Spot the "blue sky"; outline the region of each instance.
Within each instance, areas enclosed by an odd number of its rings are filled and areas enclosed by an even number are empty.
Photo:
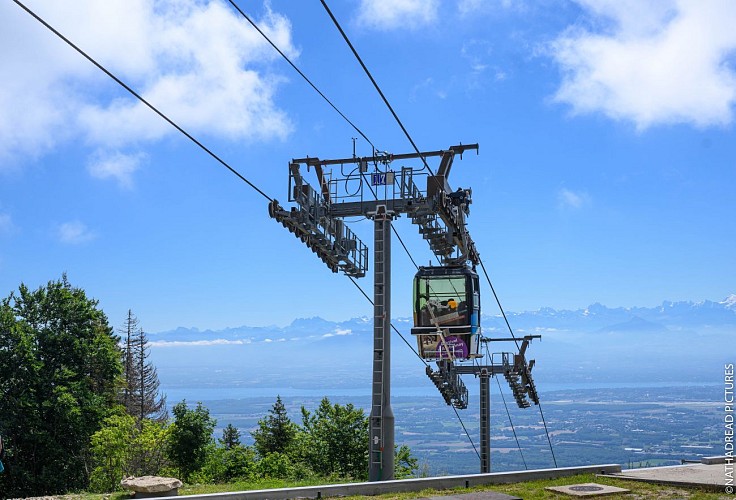
[[[469,227],[506,310],[578,308],[598,301],[610,306],[650,306],[665,300],[721,300],[735,291],[736,135],[734,131],[736,6],[730,1],[665,1],[648,3],[631,0],[526,1],[522,0],[330,1],[333,10],[421,150],[435,150],[461,143],[480,143],[480,155],[468,154],[452,168],[451,185],[474,188]],[[190,325],[202,328],[289,323],[293,318],[316,316],[338,320],[372,313],[368,304],[345,276],[331,274],[303,245],[267,215],[266,201],[130,96],[10,1],[0,5],[0,260],[0,293],[4,296],[23,282],[34,288],[67,272],[70,281],[98,299],[115,326],[131,307],[149,332]],[[26,4],[175,120],[271,196],[286,204],[287,166],[291,157],[350,157],[354,132],[224,1],[78,0],[71,2],[28,0]],[[379,149],[401,154],[412,149],[318,2],[270,1],[238,3]],[[394,247],[393,310],[396,316],[409,315],[412,265],[397,243]],[[427,262],[432,255],[405,218],[395,224],[418,262]],[[371,246],[371,223],[364,220],[350,225]],[[357,141],[358,155],[370,154],[368,143]],[[495,312],[488,293],[484,311]],[[370,276],[360,282],[370,292]]]

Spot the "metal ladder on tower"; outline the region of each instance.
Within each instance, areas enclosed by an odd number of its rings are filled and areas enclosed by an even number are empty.
[[[382,466],[382,455],[384,438],[383,433],[383,416],[382,412],[384,395],[383,388],[383,368],[385,312],[384,306],[385,294],[384,286],[385,278],[384,232],[381,224],[375,224],[375,247],[376,251],[374,255],[374,284],[375,288],[374,295],[375,304],[374,311],[374,331],[373,378],[371,432],[372,443],[370,461],[378,467]]]

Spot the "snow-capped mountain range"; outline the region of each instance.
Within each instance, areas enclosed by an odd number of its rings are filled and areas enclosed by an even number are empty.
[[[576,310],[557,310],[549,308],[506,315],[517,337],[532,334],[541,334],[543,339],[533,341],[527,354],[538,361],[535,371],[541,384],[551,381],[579,382],[640,381],[674,382],[719,380],[723,373],[723,363],[732,362],[736,352],[733,334],[736,330],[736,294],[718,302],[664,302],[657,307],[611,308],[598,304]],[[254,327],[246,326],[216,330],[185,328],[149,334],[152,358],[166,387],[315,388],[369,387],[371,374],[372,318],[362,317],[336,322],[315,317],[297,319],[287,326]],[[408,345],[416,349],[416,341],[410,334],[410,318],[394,318],[393,323],[404,339],[392,334],[392,371],[394,384],[415,386],[427,383],[424,368]],[[483,333],[490,338],[509,337],[503,317],[487,314],[482,317]],[[497,342],[492,347],[492,352],[514,351],[512,342]]]
[[[576,310],[558,310],[550,308],[521,312],[507,312],[507,318],[516,333],[561,332],[591,333],[602,332],[693,331],[736,329],[736,293],[719,302],[709,301],[695,302],[687,301],[675,302],[665,301],[657,307],[610,308],[598,303]],[[180,327],[174,330],[149,334],[149,339],[153,345],[163,346],[168,343],[229,343],[246,344],[254,342],[284,342],[302,340],[318,340],[372,333],[371,318],[361,317],[338,322],[329,321],[319,317],[295,319],[290,325],[284,327],[274,326],[259,327],[243,326],[215,330]],[[482,320],[483,329],[486,333],[503,332],[507,327],[500,314],[490,315],[484,313]],[[412,321],[408,318],[393,318],[393,324],[403,333],[408,333]]]

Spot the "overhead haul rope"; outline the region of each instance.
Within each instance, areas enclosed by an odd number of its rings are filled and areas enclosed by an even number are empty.
[[[18,0],[12,0],[19,6],[58,37],[117,83],[137,99],[158,115],[214,159],[247,184],[259,194],[269,201],[274,201],[268,195],[216,154],[188,132],[158,109],[111,72],[49,24],[34,12]]]
[[[461,417],[456,408],[452,404],[451,406],[468,440],[479,459],[480,459],[480,454]],[[429,367],[429,365],[409,342],[404,337],[392,323],[391,326],[392,328],[425,366],[425,367]],[[371,304],[375,304],[360,286],[352,277],[348,276],[351,281]],[[397,233],[395,233],[407,254],[417,268],[416,264],[409,251]]]
[[[325,0],[321,0],[322,5],[347,44],[355,57],[375,88],[378,93],[405,135],[422,161],[426,169],[434,176],[434,173],[429,166],[426,160],[418,148],[416,144],[403,124],[379,86],[355,48],[328,6]]]
[[[239,12],[241,16],[247,20],[250,24],[279,54],[333,109],[362,137],[372,146],[375,151],[375,146],[370,140],[346,115],[342,113],[330,99],[323,93],[316,86],[291,60],[258,26],[233,0],[228,0],[231,5]]]
[[[338,21],[330,9],[325,0],[320,0],[324,8],[362,68],[370,80],[409,141],[421,159],[426,169],[433,175],[435,174],[428,165],[426,160],[418,148],[391,105],[348,37]],[[479,260],[495,298],[517,347],[517,351],[521,349],[501,305],[497,295],[483,264],[482,260]],[[551,452],[556,466],[557,464],[541,406],[542,405],[538,405],[540,410]]]
[[[139,94],[123,81],[57,30],[19,0],[13,0],[16,4],[100,70],[124,89],[158,115],[197,146],[239,178],[259,194],[272,203],[273,199],[219,156]],[[371,141],[324,96],[298,69],[234,3],[236,8],[271,44],[312,86],[333,108],[355,128],[366,141],[373,145]],[[477,450],[465,426],[456,409],[452,407],[464,431],[475,451],[479,455]],[[395,326],[391,323],[392,328],[410,348],[424,364],[428,365],[402,335]],[[349,277],[367,299],[372,303],[372,301],[357,283]],[[413,262],[411,255],[399,236],[402,244]],[[427,167],[426,160],[422,159]]]
[[[513,435],[517,444],[518,449],[525,468],[525,470],[529,470],[523,454],[515,429],[505,398],[503,392],[499,379],[495,376],[499,390],[511,427]]]
[[[162,112],[114,74],[93,58],[26,6],[19,0],[12,0],[24,10],[71,47],[122,87],[137,99],[153,111],[200,148],[246,183],[258,193],[269,201],[273,201],[273,199],[208,148],[192,135]],[[392,327],[407,344],[411,349],[411,346],[392,323]],[[358,287],[371,304],[372,302],[359,286]],[[370,144],[370,139],[365,138]]]
[[[496,293],[495,289],[492,284],[490,278],[482,261],[479,259],[483,271],[501,312],[508,329],[518,348],[520,350],[518,342],[511,327],[504,310]],[[542,408],[541,403],[538,402],[537,404],[545,431],[546,436],[555,467],[558,467],[547,425]]]
[[[497,382],[498,387],[501,395],[504,407],[507,414],[512,431],[514,437],[517,445],[517,447],[523,462],[526,470],[528,470],[528,467],[524,457],[520,443],[516,433],[514,425],[502,390],[500,382],[497,376],[494,376]],[[485,343],[486,356],[489,360],[489,363],[492,364],[492,358],[491,354],[489,350],[488,343]]]

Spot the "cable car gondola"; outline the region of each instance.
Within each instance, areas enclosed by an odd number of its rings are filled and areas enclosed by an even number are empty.
[[[479,357],[478,351],[480,332],[480,295],[478,275],[468,267],[462,266],[436,266],[420,267],[414,278],[413,292],[414,308],[414,326],[411,330],[412,335],[416,336],[420,356],[426,360],[450,359],[455,360],[464,360]]]

